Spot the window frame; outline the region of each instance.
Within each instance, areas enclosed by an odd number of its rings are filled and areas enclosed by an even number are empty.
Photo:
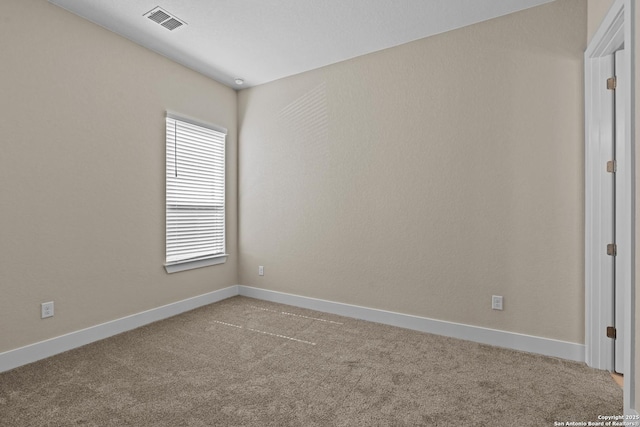
[[[164,266],[167,273],[172,273],[204,267],[221,264],[226,262],[228,255],[226,251],[226,138],[228,133],[226,128],[182,115],[167,110],[165,120],[165,226],[165,261]],[[223,148],[222,183],[223,194],[222,197],[222,208],[223,222],[222,231],[223,235],[222,240],[223,249],[222,253],[216,253],[209,256],[205,255],[198,258],[171,261],[167,261],[169,248],[168,230],[170,225],[170,218],[169,213],[170,209],[169,196],[169,169],[171,166],[174,171],[175,165],[174,160],[170,160],[169,142],[169,131],[168,133],[169,120],[181,122],[216,132],[223,135],[222,148]]]

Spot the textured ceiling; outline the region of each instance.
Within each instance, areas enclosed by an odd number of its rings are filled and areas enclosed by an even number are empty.
[[[234,88],[253,86],[429,36],[546,3],[551,0],[234,0],[49,0],[49,1],[199,72]],[[148,18],[145,14],[158,6],[186,24],[171,31]],[[238,86],[234,81],[237,77],[245,80],[244,86]]]

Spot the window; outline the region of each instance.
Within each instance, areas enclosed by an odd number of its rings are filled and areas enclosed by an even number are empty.
[[[225,243],[225,149],[226,129],[204,124],[167,113],[166,124],[166,269],[169,273],[226,262]]]

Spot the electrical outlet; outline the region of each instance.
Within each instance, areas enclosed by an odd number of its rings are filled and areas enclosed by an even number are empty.
[[[46,318],[55,316],[54,315],[54,302],[52,301],[50,302],[42,303],[41,306],[41,318]]]
[[[503,310],[503,297],[501,296],[493,295],[492,298],[492,309],[495,310]]]
[[[259,276],[264,276],[264,266],[259,266],[258,271]]]

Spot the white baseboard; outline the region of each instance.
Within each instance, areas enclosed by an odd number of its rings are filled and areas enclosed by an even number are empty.
[[[581,344],[528,335],[462,324],[370,308],[301,296],[246,286],[239,284],[239,295],[274,302],[365,320],[409,329],[501,347],[581,362],[585,362],[585,346]]]
[[[187,311],[239,295],[238,285],[229,287],[152,309],[60,336],[5,352],[0,353],[0,372],[2,372],[55,355],[87,344],[161,320],[168,318]]]
[[[0,373],[121,333],[210,304],[238,295],[364,320],[486,344],[582,362],[585,360],[585,346],[580,344],[521,334],[450,322],[336,302],[239,285],[226,288],[142,312],[36,343],[5,352],[0,353]]]

